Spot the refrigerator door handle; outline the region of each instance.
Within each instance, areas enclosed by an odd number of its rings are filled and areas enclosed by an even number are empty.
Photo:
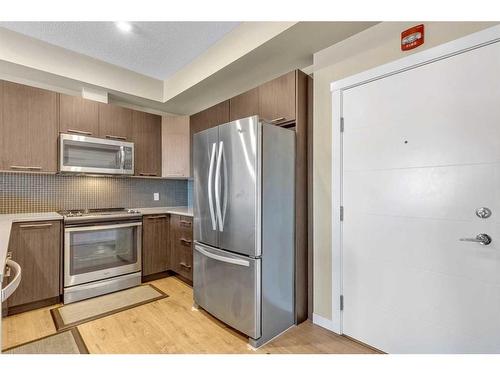
[[[215,176],[215,197],[216,209],[217,217],[219,225],[219,231],[222,232],[223,230],[223,224],[220,197],[221,164],[222,160],[223,152],[223,141],[220,141],[219,146],[219,153],[217,159],[216,169]]]
[[[222,164],[223,162],[224,172],[224,189],[222,213],[222,219],[221,224],[222,222],[222,228],[224,228],[227,206],[228,186],[228,173],[226,159],[225,155],[223,155]],[[224,154],[224,146],[223,149],[222,154]]]
[[[243,266],[248,267],[250,266],[250,262],[242,259],[238,259],[226,257],[206,251],[200,246],[195,245],[195,250],[196,250],[205,256],[212,259],[227,263]]]
[[[212,228],[215,232],[217,229],[215,214],[213,200],[212,195],[213,197],[212,190],[212,182],[214,163],[215,161],[216,143],[212,143],[212,149],[211,153],[209,170],[207,187],[208,191],[208,197],[210,214],[211,218]]]

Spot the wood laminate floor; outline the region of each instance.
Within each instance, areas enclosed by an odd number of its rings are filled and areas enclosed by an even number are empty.
[[[367,354],[376,352],[345,337],[337,335],[308,321],[290,329],[279,337],[258,350],[251,349],[245,337],[209,315],[204,310],[192,310],[192,289],[174,276],[150,282],[155,286],[167,293],[169,297],[80,325],[78,329],[91,354],[120,354],[137,353],[144,354],[181,353],[254,354],[285,353],[289,354],[314,353],[346,354],[350,353]],[[49,310],[55,306],[36,310],[4,318],[2,328],[2,348],[7,348],[52,334],[56,332]]]

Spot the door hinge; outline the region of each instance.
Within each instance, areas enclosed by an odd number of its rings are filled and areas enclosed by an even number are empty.
[[[343,221],[344,217],[344,207],[342,206],[340,206],[340,221]]]
[[[340,295],[340,310],[342,311],[344,308],[344,296],[342,295]]]
[[[340,132],[344,132],[344,117],[341,117],[340,120]]]

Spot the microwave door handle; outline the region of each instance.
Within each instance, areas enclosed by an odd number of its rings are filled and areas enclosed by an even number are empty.
[[[120,169],[123,170],[124,170],[125,166],[125,153],[124,146],[120,146]]]
[[[213,200],[212,184],[213,172],[215,157],[216,147],[216,143],[212,143],[212,148],[209,165],[209,170],[207,187],[208,193],[208,200],[211,219],[212,227],[213,231],[217,230]]]
[[[219,231],[221,232],[223,231],[222,210],[221,212],[220,191],[221,167],[223,148],[223,141],[220,141],[219,146],[219,153],[217,157],[216,171],[215,176],[215,199],[217,212],[217,217],[219,225]]]

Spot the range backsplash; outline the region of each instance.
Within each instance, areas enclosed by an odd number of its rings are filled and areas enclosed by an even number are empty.
[[[188,205],[188,182],[184,180],[172,180],[117,177],[102,176],[104,177],[16,173],[0,172],[0,214],[30,212],[46,212],[64,209],[130,207],[183,206]],[[153,201],[153,193],[160,193],[160,201]]]

